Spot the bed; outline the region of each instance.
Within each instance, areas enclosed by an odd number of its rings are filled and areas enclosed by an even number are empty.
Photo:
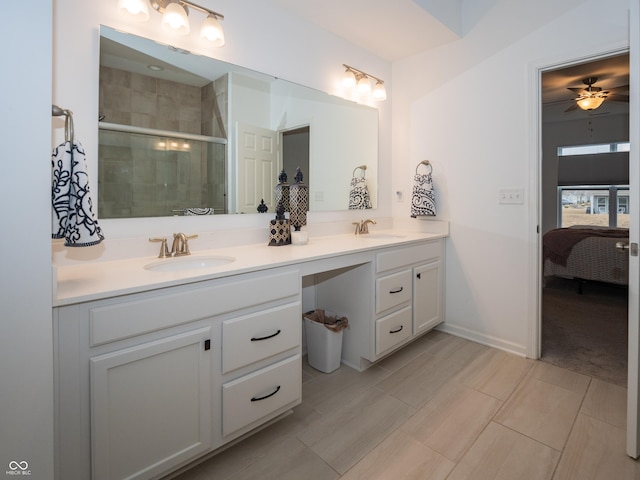
[[[629,235],[628,229],[622,228],[595,227],[589,226],[576,226],[568,228],[560,228],[549,231],[543,237],[543,269],[545,281],[551,277],[559,277],[602,282],[620,285],[628,285],[628,251],[621,252],[615,247],[618,242],[628,243]]]

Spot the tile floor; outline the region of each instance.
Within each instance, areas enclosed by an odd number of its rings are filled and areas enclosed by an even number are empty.
[[[352,479],[478,480],[487,479],[516,480],[581,480],[600,479],[613,480],[640,479],[640,464],[625,455],[626,389],[544,363],[526,359],[439,332],[434,331],[361,373],[344,366],[330,375],[317,372],[305,364],[303,371],[303,403],[289,416],[175,478],[182,480],[315,480]]]

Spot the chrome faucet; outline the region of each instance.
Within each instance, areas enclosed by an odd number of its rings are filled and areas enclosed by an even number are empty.
[[[355,235],[363,234],[367,234],[369,233],[368,226],[370,224],[376,224],[375,220],[370,219],[366,219],[368,220],[363,220],[360,222],[352,222],[353,225],[355,225]]]

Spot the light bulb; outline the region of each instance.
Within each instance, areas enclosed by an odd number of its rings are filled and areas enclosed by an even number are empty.
[[[181,35],[186,35],[190,32],[190,28],[187,13],[183,6],[178,3],[170,3],[165,8],[163,15],[162,22],[164,26]]]
[[[373,88],[372,93],[372,97],[376,100],[377,100],[381,101],[386,100],[387,97],[386,90],[383,83],[381,81],[377,81]]]
[[[224,33],[222,27],[215,15],[208,15],[206,19],[203,22],[200,33],[201,37],[205,38],[210,41],[213,42],[214,46],[223,46],[225,43]]]
[[[118,0],[117,8],[120,13],[132,20],[141,22],[148,20],[149,16],[148,4],[146,0]]]
[[[349,88],[354,87],[356,84],[356,79],[354,74],[351,70],[347,69],[344,73],[343,76],[342,83],[344,87]]]
[[[357,88],[359,93],[364,94],[369,94],[371,91],[371,83],[368,77],[364,76],[363,76],[358,80],[357,84]]]
[[[587,97],[581,98],[577,100],[577,103],[580,108],[584,110],[593,110],[599,108],[605,99],[605,96],[591,96]]]

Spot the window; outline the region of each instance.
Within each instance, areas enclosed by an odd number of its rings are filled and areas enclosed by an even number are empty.
[[[576,225],[619,227],[628,228],[630,208],[629,195],[629,187],[625,185],[613,185],[609,186],[570,186],[558,187],[559,210],[558,221],[559,227],[568,227]]]

